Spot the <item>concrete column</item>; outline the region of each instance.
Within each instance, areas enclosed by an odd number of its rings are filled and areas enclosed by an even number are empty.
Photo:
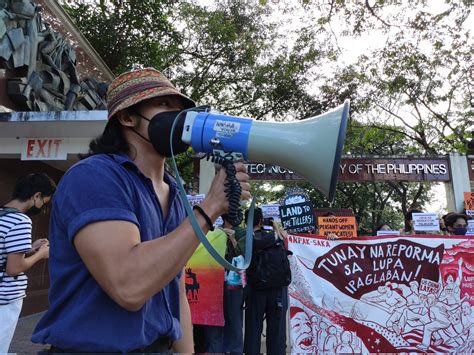
[[[199,185],[199,193],[202,194],[207,194],[210,188],[213,179],[215,175],[215,170],[214,163],[210,162],[205,159],[201,159],[200,162]]]
[[[452,211],[461,212],[464,208],[464,192],[470,192],[470,184],[467,161],[466,156],[455,153],[449,155],[450,164],[451,172],[451,182],[445,184],[447,201],[448,212]]]

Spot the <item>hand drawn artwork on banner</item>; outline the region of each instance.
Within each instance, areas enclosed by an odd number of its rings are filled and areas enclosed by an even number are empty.
[[[471,353],[474,349],[474,242],[467,237],[428,236],[386,237],[368,237],[355,240],[344,240],[328,241],[319,236],[309,235],[290,235],[288,247],[295,254],[290,257],[293,280],[289,287],[290,307],[290,329],[291,351],[297,353],[314,353],[318,352],[343,353],[428,352]]]

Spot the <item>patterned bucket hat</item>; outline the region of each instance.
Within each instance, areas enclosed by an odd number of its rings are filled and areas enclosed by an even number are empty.
[[[195,102],[188,97],[184,95],[159,71],[153,68],[145,68],[124,73],[113,80],[108,89],[107,94],[107,99],[108,119],[112,118],[118,111],[125,109],[145,100],[157,97],[173,95],[179,96],[184,104],[185,108],[190,108],[196,106]]]

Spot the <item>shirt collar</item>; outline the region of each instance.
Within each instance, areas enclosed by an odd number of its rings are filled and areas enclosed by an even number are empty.
[[[115,161],[123,166],[128,169],[133,171],[146,178],[148,178],[142,173],[138,167],[130,158],[127,154],[123,153],[118,153],[120,154],[110,154],[110,155]],[[164,180],[170,187],[174,189],[178,189],[178,187],[175,179],[165,170],[164,176]]]

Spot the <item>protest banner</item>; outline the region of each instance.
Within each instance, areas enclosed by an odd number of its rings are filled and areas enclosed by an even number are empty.
[[[322,236],[326,236],[332,233],[336,234],[339,238],[357,238],[357,230],[355,217],[318,217],[318,221],[319,233]]]
[[[436,213],[413,213],[412,216],[413,216],[414,228],[415,231],[439,231],[440,229],[439,221],[438,217]]]
[[[290,259],[293,280],[289,287],[291,353],[407,353],[414,352],[471,353],[474,349],[474,241],[464,236],[439,236],[433,235],[397,237],[365,237],[355,240],[325,240],[322,236],[306,235],[289,235],[288,246],[293,253]]]
[[[191,311],[192,324],[196,324],[216,326],[224,326],[223,301],[224,269],[209,253],[201,243],[185,266],[185,284],[187,297]],[[226,234],[221,229],[217,229],[207,234],[207,237],[212,246],[223,256],[225,252],[227,240]]]

